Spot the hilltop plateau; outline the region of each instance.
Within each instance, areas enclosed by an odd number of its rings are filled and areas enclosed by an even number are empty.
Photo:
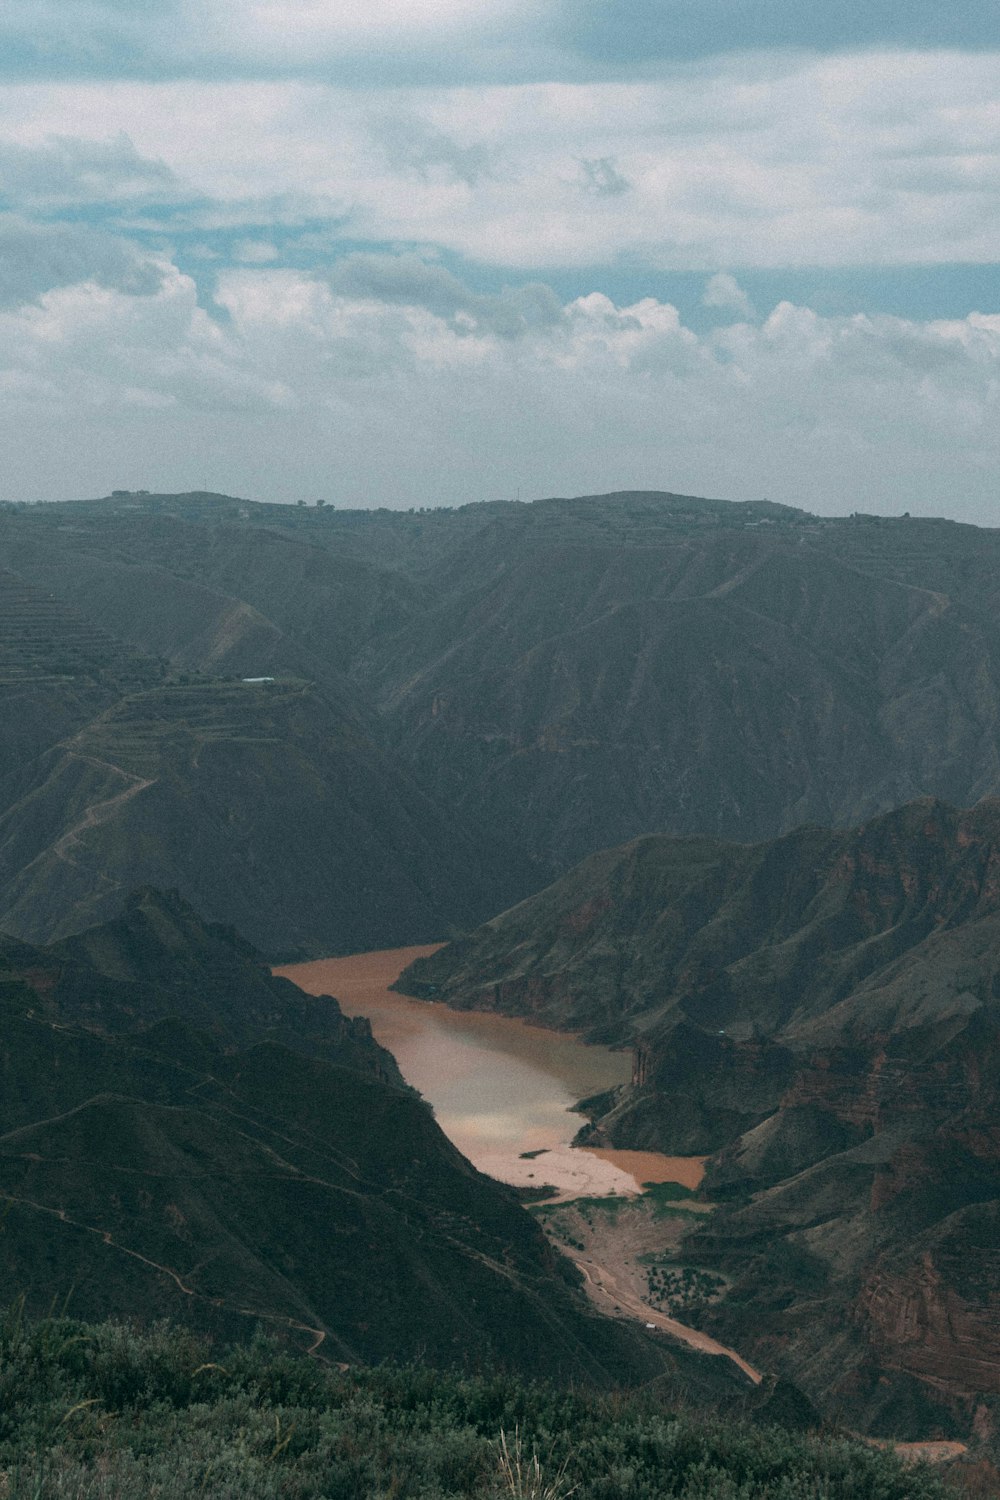
[[[906,1435],[996,1432],[1000,1406],[1000,1288],[996,1252],[1000,1191],[1000,802],[989,800],[965,813],[931,800],[911,804],[847,832],[805,828],[761,845],[734,845],[711,839],[651,837],[593,856],[550,888],[411,967],[399,988],[465,1007],[494,1009],[633,1046],[633,1085],[589,1102],[589,1141],[712,1156],[705,1190],[721,1206],[686,1237],[681,1263],[724,1275],[729,1291],[701,1312],[703,1327],[798,1382],[823,1413],[839,1412],[864,1429]]]

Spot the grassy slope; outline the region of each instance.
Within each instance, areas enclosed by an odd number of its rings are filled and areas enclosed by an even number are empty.
[[[222,1500],[263,1500],[276,1496],[340,1500],[380,1496],[403,1500],[494,1500],[502,1496],[575,1497],[579,1500],[787,1500],[939,1500],[956,1493],[925,1469],[903,1471],[893,1456],[833,1438],[802,1437],[777,1428],[711,1421],[673,1408],[653,1389],[639,1397],[602,1399],[502,1377],[461,1378],[410,1367],[338,1371],[265,1345],[220,1351],[181,1331],[163,1327],[144,1335],[116,1324],[88,1325],[62,1318],[26,1327],[14,1313],[0,1333],[0,1468],[9,1500],[46,1494],[175,1500],[202,1492]],[[527,1473],[537,1455],[539,1484],[519,1487],[501,1470],[501,1433]]]

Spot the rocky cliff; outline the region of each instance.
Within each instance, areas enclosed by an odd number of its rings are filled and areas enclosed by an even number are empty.
[[[735,847],[706,840],[647,839],[593,857],[547,890],[410,968],[400,987],[462,1006],[503,1009],[617,1041],[635,1050],[633,1086],[594,1102],[590,1139],[678,1152],[713,1153],[706,1190],[721,1206],[685,1243],[692,1262],[724,1272],[731,1289],[703,1318],[720,1337],[797,1380],[821,1409],[885,1433],[993,1431],[1000,1398],[998,1271],[994,1234],[1000,1198],[1000,803],[988,800],[967,812],[932,802],[915,803],[845,833],[805,829],[768,844]]]

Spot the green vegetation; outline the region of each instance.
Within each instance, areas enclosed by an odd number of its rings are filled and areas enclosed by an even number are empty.
[[[670,1182],[644,1184],[642,1200],[651,1206],[654,1218],[679,1217],[697,1220],[703,1217],[698,1211],[681,1206],[684,1200],[694,1199],[695,1193],[681,1184]]]
[[[241,1500],[292,1497],[296,1500],[494,1500],[514,1496],[569,1500],[821,1500],[939,1500],[956,1495],[924,1468],[904,1471],[892,1455],[839,1439],[806,1437],[774,1428],[710,1421],[664,1408],[653,1391],[629,1398],[585,1396],[509,1377],[462,1377],[411,1366],[339,1370],[279,1349],[260,1338],[247,1347],[219,1350],[191,1333],[162,1324],[144,1334],[120,1323],[86,1324],[60,1317],[26,1326],[15,1308],[0,1331],[0,1492],[8,1500],[74,1497]]]
[[[694,1198],[695,1194],[693,1190],[678,1182],[667,1181],[663,1182],[646,1182],[642,1184],[646,1197],[660,1202],[669,1202]]]
[[[727,1287],[725,1278],[701,1268],[677,1264],[672,1252],[651,1252],[639,1257],[639,1261],[646,1266],[649,1301],[671,1314],[689,1313],[691,1309],[717,1298]]]
[[[636,1199],[612,1194],[607,1196],[575,1198],[565,1204],[543,1204],[531,1207],[531,1211],[549,1218],[555,1231],[576,1248],[583,1250],[585,1245],[574,1240],[568,1229],[566,1215],[559,1210],[570,1209],[576,1212],[589,1226],[593,1226],[595,1214],[615,1221],[622,1208],[635,1203]]]

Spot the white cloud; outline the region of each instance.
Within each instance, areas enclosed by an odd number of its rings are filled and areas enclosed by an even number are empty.
[[[164,261],[156,290],[145,296],[131,295],[91,280],[47,292],[32,303],[0,314],[0,367],[9,377],[24,376],[40,383],[49,418],[74,409],[117,408],[133,405],[247,409],[289,405],[295,400],[289,389],[244,358],[239,340],[231,338],[198,306],[195,283]]]
[[[137,446],[173,465],[154,482],[183,485],[185,466],[211,463],[222,487],[287,499],[318,489],[343,502],[420,504],[501,495],[515,482],[531,493],[651,486],[739,496],[762,494],[821,509],[944,510],[992,520],[993,470],[1000,456],[1000,315],[931,322],[882,317],[825,318],[809,308],[780,303],[759,326],[742,321],[697,336],[670,305],[647,298],[623,308],[599,292],[559,306],[547,288],[527,288],[485,299],[433,264],[360,255],[337,279],[251,266],[223,272],[217,292],[227,318],[216,323],[198,306],[194,282],[164,263],[157,292],[142,297],[87,282],[47,294],[34,304],[0,315],[0,379],[3,383],[7,493],[18,478],[28,496],[66,494],[66,473],[85,474],[103,444],[107,462],[121,463]]]
[[[0,193],[20,206],[38,206],[46,208],[63,205],[160,199],[176,193],[178,183],[164,161],[141,156],[124,129],[113,136],[95,139],[50,134],[40,141],[23,144],[14,139],[0,140]]]
[[[707,280],[702,299],[703,306],[731,312],[743,318],[751,319],[756,315],[753,305],[747,294],[730,273],[718,273]]]
[[[252,238],[271,239],[266,226],[335,223],[340,234],[358,240],[432,245],[521,272],[617,263],[714,272],[742,267],[989,262],[1000,254],[1000,56],[888,54],[862,57],[708,64],[647,84],[547,85],[474,89],[359,91],[296,83],[13,87],[0,100],[0,129],[20,151],[42,149],[53,133],[97,146],[95,135],[125,132],[135,156],[133,190],[139,199],[164,197],[157,174],[172,173],[180,224],[255,228]],[[144,223],[158,222],[146,202]]]

